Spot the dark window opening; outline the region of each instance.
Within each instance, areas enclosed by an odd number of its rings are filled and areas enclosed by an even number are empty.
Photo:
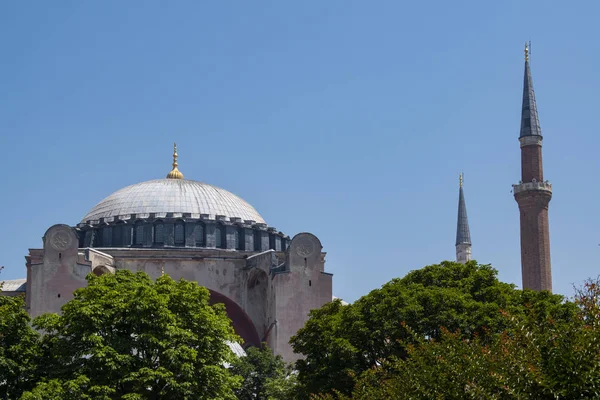
[[[164,225],[161,223],[155,225],[155,233],[154,242],[157,244],[163,244],[164,242]]]
[[[180,222],[175,224],[174,240],[176,245],[184,245],[185,243],[185,228],[183,223]]]
[[[112,235],[111,228],[107,227],[104,227],[102,230],[102,245],[106,247],[109,247],[111,243]]]
[[[215,235],[216,247],[219,248],[223,248],[223,239],[222,228],[221,226],[217,226],[215,230]]]
[[[257,251],[261,251],[261,236],[260,231],[255,231],[254,234],[254,250]]]
[[[144,227],[143,223],[138,223],[137,225],[136,223],[135,234],[135,244],[138,245],[143,245],[144,243]]]
[[[235,249],[240,250],[241,250],[240,232],[237,230],[235,230],[234,233],[234,245]]]
[[[195,244],[198,248],[204,246],[204,228],[202,224],[198,223],[194,226],[194,230]]]
[[[123,231],[124,227],[122,224],[118,224],[112,228],[112,246],[121,246],[123,241]]]

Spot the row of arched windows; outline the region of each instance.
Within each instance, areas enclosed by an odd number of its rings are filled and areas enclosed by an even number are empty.
[[[164,245],[166,240],[165,224],[161,221],[157,221],[152,224],[141,222],[136,223],[132,232],[125,229],[126,225],[123,223],[118,223],[109,229],[102,229],[102,233],[95,241],[94,246],[109,245],[113,247],[117,247],[123,245],[127,246],[132,243],[136,246],[142,246],[149,242],[152,236],[151,242],[155,245]],[[177,221],[174,225],[174,246],[185,246],[186,242],[186,229],[189,229],[183,221]],[[202,247],[206,244],[205,227],[202,222],[198,222],[193,225],[193,234],[196,247]],[[217,248],[227,248],[225,229],[224,226],[217,224],[215,227],[215,242]],[[240,250],[242,249],[240,237],[243,236],[237,228],[233,233],[234,243],[234,248]],[[260,250],[260,246],[258,242],[255,250]],[[133,233],[133,238],[128,237]]]

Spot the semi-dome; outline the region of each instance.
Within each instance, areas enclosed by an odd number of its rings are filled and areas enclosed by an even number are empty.
[[[156,214],[175,213],[189,213],[194,218],[199,218],[200,214],[207,214],[212,220],[219,216],[224,216],[228,218],[241,218],[242,221],[251,220],[257,223],[266,223],[260,214],[246,201],[226,190],[198,181],[179,179],[157,179],[128,186],[115,192],[101,201],[83,218],[82,222],[99,220],[99,219],[119,216]]]

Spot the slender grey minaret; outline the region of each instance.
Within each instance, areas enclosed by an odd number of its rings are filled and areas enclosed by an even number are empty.
[[[459,185],[460,183],[459,192],[458,214],[457,223],[456,246],[456,261],[463,264],[471,260],[471,244],[470,231],[468,221],[463,189],[463,175],[461,172],[459,179]]]

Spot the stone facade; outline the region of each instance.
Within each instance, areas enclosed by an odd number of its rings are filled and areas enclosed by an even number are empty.
[[[183,175],[177,168],[177,154],[175,149],[173,169],[166,178],[139,183],[119,190],[98,203],[76,226],[58,224],[49,228],[43,238],[43,249],[31,249],[26,257],[27,279],[8,284],[12,290],[4,295],[26,294],[26,307],[32,318],[47,312],[59,313],[63,305],[73,298],[74,291],[87,285],[86,276],[91,273],[101,275],[119,270],[142,271],[154,279],[164,273],[176,280],[181,278],[196,282],[210,291],[212,303],[223,303],[235,331],[244,340],[244,346],[258,346],[264,341],[288,363],[300,357],[292,351],[289,340],[307,321],[309,312],[332,300],[332,276],[324,270],[325,254],[319,239],[310,233],[300,233],[292,239],[267,224],[252,206],[237,196],[223,189],[200,182],[183,179]]]
[[[310,310],[321,306],[332,299],[332,275],[324,271],[325,254],[318,238],[309,233],[302,233],[295,236],[285,250],[268,249],[264,251],[241,251],[234,249],[198,248],[194,247],[168,248],[123,248],[79,248],[78,229],[63,225],[55,225],[45,233],[43,249],[31,249],[27,259],[27,276],[26,291],[27,309],[32,317],[48,312],[60,312],[61,306],[73,298],[73,291],[86,285],[85,275],[92,273],[99,275],[122,269],[133,271],[142,271],[155,278],[164,273],[177,280],[182,278],[196,282],[210,291],[212,303],[224,303],[236,331],[244,339],[244,346],[257,346],[264,341],[288,362],[297,359],[289,344],[289,340],[306,321]]]

